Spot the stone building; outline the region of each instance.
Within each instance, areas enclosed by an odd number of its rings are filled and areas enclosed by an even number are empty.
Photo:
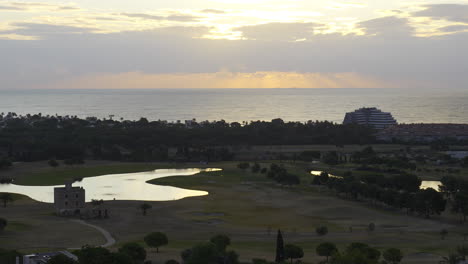
[[[63,187],[58,187],[54,189],[54,203],[57,214],[62,215],[76,215],[81,213],[81,211],[85,206],[85,189],[82,187],[72,187],[72,183],[68,183]]]

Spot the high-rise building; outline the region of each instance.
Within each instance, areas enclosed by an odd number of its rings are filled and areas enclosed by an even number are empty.
[[[374,107],[369,108],[361,108],[352,112],[346,113],[343,124],[349,124],[354,123],[362,125],[366,125],[371,126],[376,129],[383,129],[397,124],[397,121],[393,117],[391,113],[386,112],[382,112],[381,110]]]

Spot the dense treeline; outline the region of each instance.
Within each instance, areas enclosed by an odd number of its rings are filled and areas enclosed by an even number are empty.
[[[443,194],[431,188],[425,189],[420,189],[421,181],[417,176],[410,174],[403,174],[393,175],[389,177],[379,176],[370,176],[356,177],[350,174],[344,177],[330,177],[325,172],[321,175],[314,178],[313,184],[325,185],[329,188],[334,190],[339,194],[343,194],[347,197],[357,200],[361,199],[370,201],[376,204],[380,203],[398,209],[406,209],[408,213],[416,213],[422,216],[429,217],[435,215],[439,215],[445,210],[447,201],[444,198]]]
[[[373,130],[367,127],[355,125],[340,125],[329,122],[285,122],[279,118],[269,122],[261,121],[238,123],[239,122],[228,123],[224,121],[205,122],[171,123],[164,121],[149,121],[143,117],[139,121],[109,120],[101,120],[94,118],[81,119],[77,117],[32,115],[20,116],[10,113],[6,115],[0,115],[0,154],[14,160],[26,161],[56,159],[69,159],[79,157],[100,159],[146,161],[168,160],[168,148],[176,148],[178,156],[182,159],[205,160],[223,160],[232,158],[232,154],[219,146],[248,145],[275,145],[316,144],[366,144],[374,142]]]
[[[315,252],[307,252],[300,246],[293,244],[285,243],[282,233],[279,229],[276,239],[276,244],[275,261],[273,262],[266,259],[255,258],[250,262],[240,262],[238,253],[230,249],[231,241],[230,237],[223,234],[219,234],[212,237],[207,241],[198,243],[190,248],[183,250],[180,254],[180,260],[170,259],[162,262],[166,264],[239,264],[243,263],[248,264],[277,264],[296,263],[300,263],[305,254],[315,254],[326,259],[319,263],[342,264],[396,264],[400,263],[404,256],[400,250],[395,248],[389,248],[382,251],[363,243],[352,243],[342,250],[339,250],[335,244],[328,242],[321,243],[315,247]],[[142,244],[131,242],[124,244],[115,251],[111,251],[105,248],[100,247],[84,246],[80,249],[73,252],[77,260],[72,259],[65,255],[59,254],[51,257],[45,264],[150,264],[153,262],[147,259],[147,250]],[[154,248],[168,244],[168,240],[165,234],[159,232],[155,232],[146,236],[144,240],[147,247]],[[16,263],[15,258],[21,256],[20,252],[0,249],[0,259],[2,264],[10,264]],[[155,253],[159,254],[159,250]]]
[[[459,214],[461,218],[461,222],[466,222],[468,213],[468,181],[464,179],[459,178],[452,176],[444,176],[441,180],[442,184],[440,188],[442,192],[450,203],[452,212]]]

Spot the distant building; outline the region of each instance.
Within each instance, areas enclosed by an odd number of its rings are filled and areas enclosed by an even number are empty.
[[[56,210],[59,215],[76,215],[81,213],[81,211],[85,206],[85,189],[81,187],[72,187],[72,183],[68,183],[63,187],[58,187],[54,189],[54,203]]]
[[[382,112],[382,111],[374,107],[370,108],[361,108],[352,112],[346,113],[343,124],[350,124],[354,123],[357,124],[370,126],[376,129],[383,129],[397,124],[397,122],[390,113],[386,112]]]
[[[24,255],[20,260],[20,256],[16,258],[16,263],[18,264],[22,263],[23,264],[45,264],[53,257],[61,254],[66,256],[78,262],[78,258],[74,255],[67,251],[59,251],[61,252],[41,253],[36,254]]]
[[[468,140],[468,124],[402,124],[390,127],[381,131],[377,135],[377,139],[381,141],[392,142],[390,141],[417,142],[426,143],[435,141],[448,139],[465,141]]]
[[[446,151],[445,153],[455,159],[463,159],[467,157],[468,157],[468,151]]]

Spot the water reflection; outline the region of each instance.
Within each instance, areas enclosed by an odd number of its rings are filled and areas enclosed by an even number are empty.
[[[146,182],[153,179],[174,176],[190,176],[201,172],[210,171],[220,171],[220,169],[194,169],[163,169],[146,172],[107,175],[85,178],[80,182],[73,183],[73,186],[77,186],[84,187],[86,191],[86,199],[89,203],[92,199],[103,200],[128,200],[151,201],[163,201],[176,200],[188,197],[201,196],[209,194],[204,191],[191,190],[178,188],[169,186],[163,186],[150,184]],[[25,195],[35,200],[48,203],[53,203],[54,193],[54,187],[63,187],[63,185],[59,186],[26,186],[11,184],[0,184],[0,192],[5,192]]]
[[[421,189],[426,189],[431,188],[435,190],[440,192],[440,188],[439,186],[443,184],[439,181],[422,181],[420,188]]]
[[[311,171],[310,173],[315,176],[320,176],[323,171]],[[328,176],[332,178],[338,178],[342,179],[344,177],[333,175],[328,173]]]

